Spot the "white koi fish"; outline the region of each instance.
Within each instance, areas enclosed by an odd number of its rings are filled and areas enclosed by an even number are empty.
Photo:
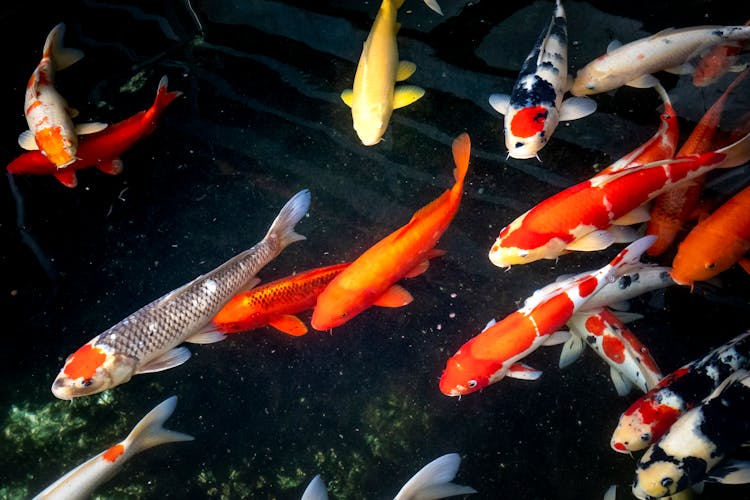
[[[504,115],[504,128],[505,142],[509,156],[518,159],[526,159],[536,157],[539,150],[543,148],[551,137],[559,122],[578,119],[589,115],[596,110],[596,102],[589,98],[579,97],[563,98],[568,81],[567,40],[567,23],[565,13],[560,0],[557,0],[555,10],[549,25],[540,34],[532,51],[525,60],[511,94],[492,94],[489,99],[490,105],[498,112]]]
[[[71,500],[88,498],[97,487],[117,474],[125,463],[136,454],[152,447],[167,443],[193,440],[193,436],[165,429],[162,424],[172,415],[176,405],[177,397],[172,396],[154,408],[135,426],[126,439],[93,457],[70,471],[33,498],[36,500]]]
[[[107,126],[102,123],[93,123],[74,125],[72,119],[75,111],[69,109],[67,103],[54,87],[55,73],[80,60],[84,56],[81,51],[62,47],[62,43],[65,27],[62,23],[55,26],[46,39],[42,58],[32,75],[27,85],[25,96],[24,110],[29,129],[20,135],[18,141],[20,146],[29,150],[39,149],[47,158],[59,168],[63,167],[75,161],[79,134],[87,134],[99,131]]]
[[[67,400],[97,393],[129,381],[132,375],[162,371],[183,364],[191,355],[186,347],[176,347],[183,342],[210,343],[223,340],[225,335],[218,332],[206,332],[201,330],[233,296],[257,284],[256,274],[288,245],[305,238],[294,231],[294,227],[307,212],[310,201],[310,191],[303,190],[290,199],[277,216],[263,240],[204,275],[148,304],[94,338],[69,357],[52,385],[52,392],[58,398]]]
[[[712,47],[718,45],[740,44],[750,40],[750,26],[698,26],[678,29],[671,28],[663,30],[651,36],[622,45],[615,41],[608,48],[607,53],[590,62],[578,71],[570,91],[573,95],[580,96],[606,92],[624,85],[640,88],[653,87],[658,82],[652,74],[662,70],[680,74],[692,72],[694,68],[686,63]]]
[[[416,65],[408,61],[399,61],[396,35],[399,28],[397,21],[397,12],[404,0],[383,0],[370,32],[364,44],[355,75],[353,88],[342,92],[341,98],[351,108],[354,128],[362,143],[367,146],[377,144],[382,138],[387,128],[393,110],[409,105],[424,96],[424,90],[416,86],[406,85],[395,87],[395,82],[406,80],[416,71]]]

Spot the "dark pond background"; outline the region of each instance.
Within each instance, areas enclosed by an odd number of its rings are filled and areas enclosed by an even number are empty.
[[[604,363],[590,351],[565,371],[557,368],[559,348],[541,348],[525,361],[545,372],[537,382],[507,379],[461,401],[441,395],[437,382],[447,358],[492,318],[508,315],[532,292],[561,275],[602,267],[620,248],[499,270],[486,257],[499,229],[539,201],[583,179],[643,143],[658,127],[659,100],[655,92],[626,88],[597,97],[599,112],[561,127],[537,160],[505,160],[501,119],[486,102],[492,92],[509,92],[522,62],[551,14],[552,2],[439,0],[446,16],[439,17],[418,0],[407,0],[400,12],[399,54],[418,65],[409,82],[427,89],[425,98],[394,113],[384,140],[373,148],[360,145],[339,92],[351,86],[357,60],[379,4],[374,1],[121,1],[9,2],[0,7],[0,39],[5,47],[0,99],[0,151],[6,163],[21,152],[15,140],[24,127],[23,92],[50,29],[60,21],[67,24],[65,45],[85,50],[85,59],[58,74],[58,88],[84,120],[117,122],[151,105],[161,75],[184,94],[167,109],[157,130],[124,154],[125,172],[113,178],[93,169],[79,172],[79,187],[70,190],[50,177],[13,177],[0,183],[0,302],[4,321],[0,368],[0,498],[28,498],[84,460],[122,439],[145,413],[172,394],[180,398],[167,427],[194,435],[195,442],[165,445],[136,456],[117,477],[97,490],[99,498],[298,498],[313,475],[321,473],[333,499],[389,498],[423,465],[446,452],[459,452],[463,459],[457,480],[480,491],[473,499],[600,499],[610,484],[619,484],[619,498],[628,498],[635,460],[609,450],[609,437],[620,413],[639,395],[617,396]],[[465,130],[472,136],[472,157],[461,208],[438,246],[448,252],[423,275],[404,283],[416,300],[402,309],[370,309],[331,334],[315,331],[296,339],[266,327],[211,345],[189,345],[193,357],[177,369],[137,377],[112,391],[71,402],[57,401],[48,389],[67,355],[124,316],[256,243],[285,201],[302,187],[312,190],[312,207],[297,229],[309,239],[291,246],[260,273],[264,281],[354,258],[395,229],[452,184],[451,140]],[[711,286],[667,289],[632,301],[644,318],[630,325],[667,373],[749,328],[750,277],[732,268]],[[627,42],[671,26],[745,23],[750,10],[732,2],[567,2],[571,72],[603,52],[613,37]],[[683,139],[732,78],[698,91],[687,78],[661,73],[681,119]],[[730,177],[715,175],[709,193],[720,198],[747,184],[747,168]],[[708,487],[701,498],[748,498],[748,487]],[[739,100],[728,113],[744,114],[748,101]]]

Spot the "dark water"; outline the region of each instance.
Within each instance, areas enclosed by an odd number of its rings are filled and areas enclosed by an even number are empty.
[[[400,12],[400,57],[417,62],[417,72],[408,80],[428,91],[419,102],[395,112],[384,140],[375,147],[361,147],[339,93],[351,86],[357,59],[379,3],[352,1],[145,1],[121,3],[86,1],[3,5],[0,20],[5,59],[0,106],[4,118],[1,150],[7,162],[21,152],[14,139],[25,127],[22,111],[24,85],[39,59],[45,36],[58,21],[67,23],[66,45],[84,50],[87,57],[58,76],[58,87],[85,120],[115,122],[150,106],[161,75],[185,94],[167,109],[157,131],[124,154],[125,172],[114,178],[92,169],[79,172],[79,187],[69,190],[50,177],[16,177],[0,186],[1,302],[5,320],[0,391],[0,497],[29,497],[79,463],[123,438],[146,412],[170,395],[179,395],[177,410],[166,426],[195,436],[195,442],[165,445],[136,456],[117,477],[97,490],[100,498],[298,498],[313,475],[321,473],[334,499],[390,498],[416,470],[443,453],[459,452],[463,459],[457,481],[480,491],[471,498],[575,499],[600,498],[610,484],[619,484],[620,498],[628,498],[635,461],[609,450],[609,437],[619,415],[639,394],[617,397],[603,362],[590,351],[563,372],[556,367],[560,348],[542,348],[525,360],[545,373],[537,382],[506,379],[460,401],[440,394],[437,381],[448,357],[492,318],[508,315],[533,291],[564,274],[602,267],[620,248],[499,270],[485,256],[499,229],[535,203],[593,174],[593,165],[607,165],[651,137],[658,125],[658,99],[654,91],[626,89],[597,97],[599,113],[560,128],[538,161],[506,161],[500,119],[486,101],[491,92],[509,92],[519,67],[551,13],[551,2],[440,1],[446,17],[435,15],[419,1],[408,0]],[[309,239],[289,247],[260,273],[264,281],[354,258],[405,222],[452,183],[451,140],[465,130],[472,136],[472,159],[461,208],[438,246],[448,251],[425,274],[405,283],[416,300],[402,309],[372,308],[331,334],[316,332],[295,339],[265,327],[212,345],[189,345],[193,357],[177,369],[137,377],[112,391],[71,402],[57,401],[48,389],[67,355],[121,318],[259,241],[284,201],[303,187],[312,190],[312,208],[297,229]],[[749,328],[750,279],[733,268],[721,276],[721,288],[673,288],[635,300],[632,308],[645,316],[631,326],[667,373]],[[621,3],[568,1],[571,70],[599,55],[613,37],[628,41],[671,26],[745,23],[750,10],[714,1]],[[697,92],[686,79],[660,73],[680,115],[683,139],[732,78]],[[708,486],[701,498],[748,498],[749,488]],[[746,175],[715,185],[735,191]]]

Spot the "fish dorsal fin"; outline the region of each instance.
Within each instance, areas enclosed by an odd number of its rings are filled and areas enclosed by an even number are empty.
[[[30,130],[26,130],[19,135],[18,139],[18,143],[20,147],[26,150],[31,151],[37,150],[39,149],[35,139],[34,135]]]
[[[376,306],[393,308],[397,307],[401,307],[406,305],[413,301],[412,295],[405,289],[399,285],[393,285],[388,289],[374,303]]]
[[[140,367],[135,372],[136,374],[151,373],[162,371],[181,365],[189,359],[191,355],[190,351],[185,347],[177,347],[170,350]]]
[[[503,115],[507,114],[509,108],[510,100],[510,95],[506,94],[491,94],[489,98],[489,103],[492,108],[499,113]]]
[[[395,110],[409,105],[421,98],[425,93],[424,89],[413,85],[402,85],[394,89],[394,102],[393,106]]]
[[[85,135],[94,133],[99,132],[107,128],[108,124],[99,122],[88,122],[90,123],[77,124],[75,127],[75,131],[77,135]]]
[[[570,97],[564,100],[561,107],[560,116],[560,121],[569,121],[579,119],[590,115],[596,111],[597,107],[596,101],[588,97],[581,96],[579,97]]]
[[[609,53],[615,50],[616,50],[622,46],[622,42],[616,39],[613,39],[608,45],[605,52]]]
[[[77,178],[74,169],[70,168],[64,168],[56,171],[53,174],[57,180],[67,187],[72,188],[77,187]]]
[[[306,326],[298,317],[288,314],[279,317],[269,322],[271,326],[282,332],[292,336],[304,336],[308,331]]]
[[[397,70],[396,81],[403,81],[407,79],[413,75],[416,70],[416,64],[410,61],[404,61],[400,61]]]
[[[347,89],[343,91],[342,92],[340,96],[342,100],[345,104],[351,108],[353,101],[353,90],[351,89]]]

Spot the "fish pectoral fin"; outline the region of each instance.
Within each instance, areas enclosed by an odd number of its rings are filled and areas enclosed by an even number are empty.
[[[67,48],[62,48],[55,46],[53,57],[58,71],[65,69],[78,61],[84,57],[83,51],[77,49]]]
[[[741,258],[738,262],[738,263],[743,270],[748,274],[750,274],[750,257],[746,256]]]
[[[542,375],[542,371],[537,370],[523,363],[518,362],[511,365],[506,375],[506,376],[522,380],[529,380],[529,381],[538,379]]]
[[[34,135],[31,130],[27,130],[19,134],[18,141],[19,146],[24,149],[30,151],[37,150],[39,149],[35,139]]]
[[[294,336],[301,336],[306,334],[308,330],[305,324],[297,317],[293,315],[287,314],[273,320],[269,322],[270,325],[282,332]]]
[[[386,307],[392,308],[405,306],[413,301],[412,295],[405,289],[399,285],[393,285],[380,296],[377,301],[373,302],[375,306]]]
[[[197,344],[208,344],[218,342],[223,340],[226,338],[225,334],[219,331],[207,329],[198,332],[191,336],[185,339],[185,343],[186,342]]]
[[[75,127],[75,131],[77,135],[85,135],[95,133],[103,130],[108,127],[108,124],[100,122],[91,122],[89,123],[77,124]]]
[[[429,260],[435,257],[441,256],[445,254],[445,250],[431,249],[425,256],[425,258],[418,263],[408,272],[404,276],[404,278],[412,278],[422,274],[429,268]]]
[[[688,75],[692,74],[695,70],[695,66],[689,63],[685,63],[680,65],[671,67],[669,68],[665,68],[664,71],[672,74],[681,75]]]
[[[506,94],[491,94],[489,98],[489,103],[492,108],[499,113],[503,115],[507,114],[509,108],[510,100],[510,95]]]
[[[634,209],[622,216],[616,219],[612,222],[614,225],[625,226],[642,223],[650,220],[650,212],[648,207],[644,204]]]
[[[614,225],[608,228],[607,231],[612,235],[614,243],[629,243],[634,241],[641,237],[637,230],[631,227]]]
[[[340,96],[342,100],[345,104],[351,108],[352,107],[353,97],[353,90],[351,89],[347,89],[343,91],[342,92]]]
[[[134,374],[152,373],[162,371],[181,365],[190,358],[191,354],[189,350],[185,347],[177,347],[170,350],[153,360],[138,368]]]
[[[636,88],[649,88],[656,87],[659,83],[658,79],[652,75],[646,74],[632,80],[626,83],[625,85]]]
[[[624,378],[621,372],[617,369],[611,366],[610,369],[610,377],[619,396],[625,396],[631,391],[632,385],[628,380]]]
[[[605,249],[614,243],[614,236],[606,230],[595,230],[569,243],[565,248],[572,251],[596,251]]]
[[[123,169],[123,163],[120,158],[116,158],[111,160],[96,164],[96,168],[102,172],[109,175],[117,175],[121,173]]]
[[[548,335],[542,344],[544,346],[554,346],[566,343],[572,337],[570,332],[566,330],[560,330]]]
[[[60,182],[67,187],[72,188],[77,187],[77,178],[74,170],[69,168],[58,169],[53,175]]]
[[[712,469],[707,478],[708,481],[726,484],[743,484],[750,483],[750,461],[740,460],[727,460],[721,465]]]
[[[410,61],[400,61],[397,70],[396,81],[403,81],[407,79],[415,73],[416,69],[416,64]]]
[[[571,335],[569,339],[565,343],[562,348],[558,364],[561,369],[565,368],[577,360],[582,354],[584,347],[584,343],[581,337],[577,335]]]
[[[574,120],[585,117],[595,112],[597,108],[596,101],[588,97],[583,96],[579,97],[570,97],[563,101],[560,113],[560,121],[567,121]]]
[[[409,105],[420,99],[425,94],[425,90],[417,86],[411,85],[402,85],[394,89],[394,101],[393,108],[398,109]]]

